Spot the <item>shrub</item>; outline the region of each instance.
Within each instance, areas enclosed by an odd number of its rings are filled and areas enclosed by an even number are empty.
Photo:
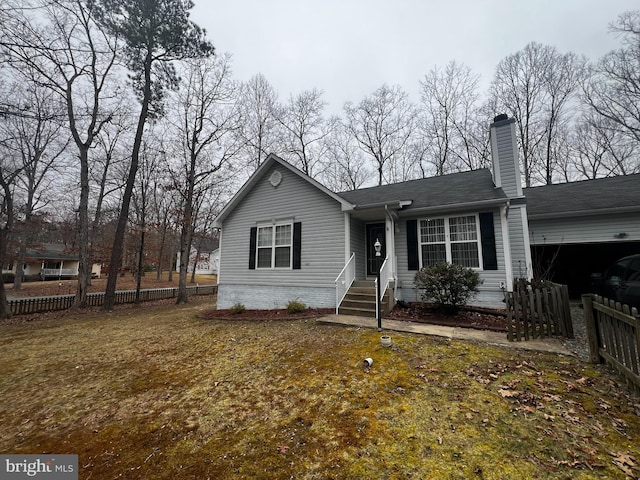
[[[244,305],[240,303],[236,303],[230,308],[230,312],[233,314],[240,314],[244,312],[245,312],[246,309]]]
[[[474,293],[478,292],[478,286],[482,283],[478,273],[472,269],[444,262],[421,269],[415,276],[415,286],[422,291],[422,301],[432,301],[436,307],[449,314],[454,314],[467,303]]]
[[[289,314],[297,313],[301,313],[302,312],[307,308],[305,304],[297,300],[293,300],[288,302],[286,309]]]
[[[12,272],[4,272],[6,273],[2,273],[2,282],[6,284],[7,283],[14,283],[15,278],[15,274]]]

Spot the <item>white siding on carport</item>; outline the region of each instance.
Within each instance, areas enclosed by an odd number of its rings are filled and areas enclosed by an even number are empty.
[[[586,243],[619,242],[640,241],[640,213],[635,213],[600,215],[578,216],[571,218],[529,219],[530,244],[535,246]],[[621,233],[625,233],[628,235],[618,238],[614,236]]]

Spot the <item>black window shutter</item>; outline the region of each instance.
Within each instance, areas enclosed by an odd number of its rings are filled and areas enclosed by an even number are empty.
[[[297,222],[293,224],[293,262],[292,269],[301,269],[301,222]]]
[[[408,270],[419,270],[419,257],[417,224],[417,220],[407,220],[407,239],[408,261]]]
[[[493,212],[484,212],[479,214],[481,239],[483,260],[483,268],[486,270],[498,270],[497,261],[496,247],[493,217]]]
[[[251,227],[250,232],[250,241],[249,264],[249,269],[252,270],[256,268],[256,253],[257,231],[257,227]]]

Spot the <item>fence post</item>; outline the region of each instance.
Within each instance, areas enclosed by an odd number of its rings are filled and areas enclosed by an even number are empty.
[[[599,346],[598,335],[593,308],[593,297],[589,294],[582,295],[583,311],[587,337],[587,342],[589,350],[589,361],[592,363],[601,363],[602,359],[599,353]]]
[[[574,333],[571,312],[568,287],[567,285],[562,285],[562,299],[564,311],[565,322],[565,326],[567,334],[567,338],[573,339],[575,338]]]

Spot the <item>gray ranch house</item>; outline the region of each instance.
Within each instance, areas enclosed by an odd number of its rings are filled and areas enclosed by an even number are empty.
[[[338,193],[333,192],[275,155],[270,155],[219,214],[216,225],[221,231],[217,308],[226,309],[237,303],[253,309],[283,308],[289,301],[298,300],[311,307],[335,307],[345,313],[372,313],[365,293],[381,265],[381,284],[390,299],[387,308],[396,300],[415,301],[421,298],[414,285],[414,274],[422,267],[446,261],[477,269],[483,282],[472,303],[476,305],[501,307],[504,289],[511,290],[514,277],[532,277],[532,265],[526,202],[521,185],[514,120],[501,115],[490,126],[493,169],[484,169]],[[376,258],[374,246],[377,240],[381,245],[381,256]]]

